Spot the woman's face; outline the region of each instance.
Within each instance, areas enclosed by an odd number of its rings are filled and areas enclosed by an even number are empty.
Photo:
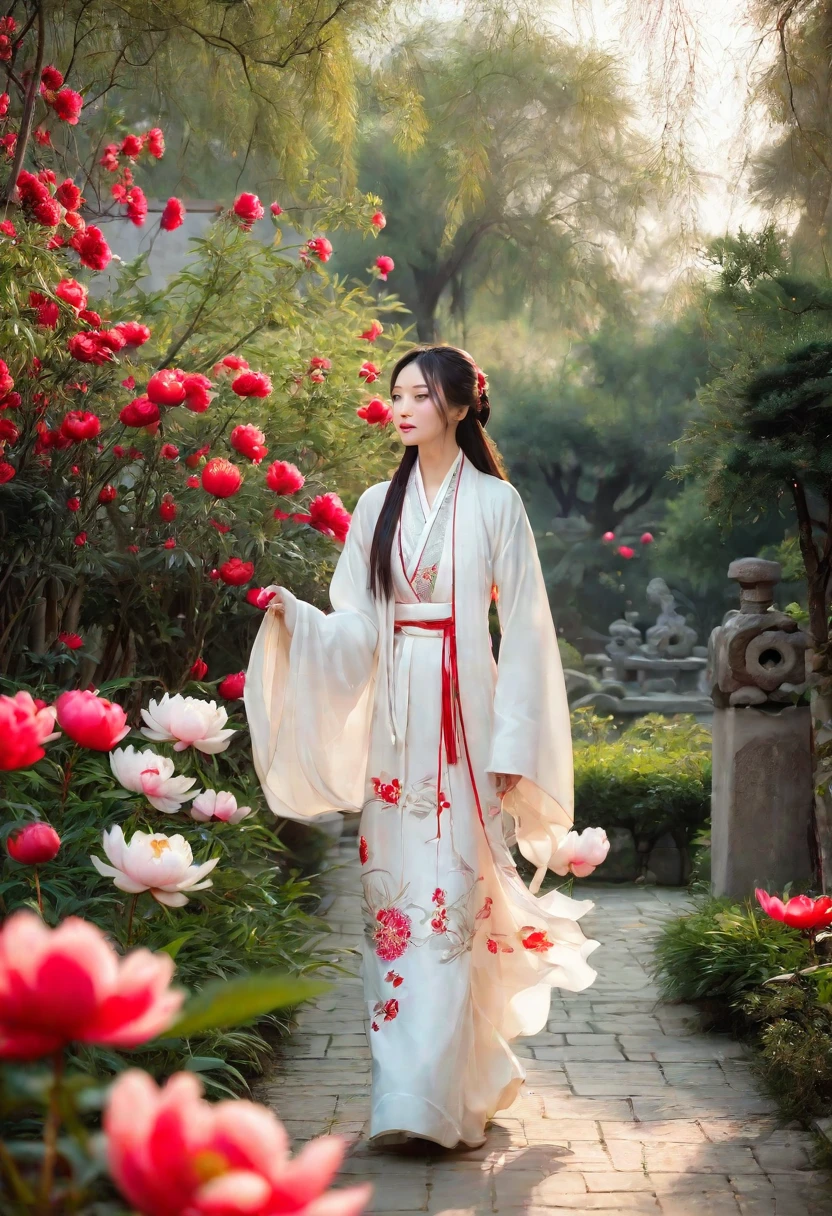
[[[452,407],[449,412],[450,418],[447,424],[440,410],[431,399],[418,360],[414,360],[402,369],[394,385],[391,398],[394,424],[402,441],[405,446],[422,445],[443,441],[449,430],[455,431],[457,425],[466,412],[466,407]]]

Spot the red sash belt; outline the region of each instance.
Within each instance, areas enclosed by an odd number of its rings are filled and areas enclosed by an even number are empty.
[[[411,628],[423,630],[442,635],[443,644],[441,702],[441,723],[437,772],[437,837],[441,836],[441,812],[449,804],[441,788],[443,751],[448,765],[456,764],[460,758],[459,738],[461,739],[480,821],[485,826],[473,768],[468,748],[459,692],[459,679],[455,622],[452,616],[444,619],[428,619],[420,620],[404,619],[393,622],[396,632]]]

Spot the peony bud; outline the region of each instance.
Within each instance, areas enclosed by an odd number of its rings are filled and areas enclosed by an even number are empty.
[[[218,685],[217,690],[220,696],[228,700],[238,700],[242,698],[245,684],[245,671],[226,676]]]
[[[95,692],[88,690],[71,690],[60,694],[55,703],[58,725],[73,741],[92,750],[109,751],[131,730],[126,723],[126,713],[119,705],[97,696]]]
[[[208,673],[208,664],[200,657],[193,664],[189,671],[189,677],[194,680],[199,681],[204,680]]]
[[[61,845],[61,839],[53,827],[44,822],[35,822],[11,833],[7,839],[6,845],[9,855],[20,864],[35,866],[52,861],[57,855]]]
[[[640,540],[641,545],[648,545],[654,542],[654,537],[652,533],[646,531],[641,535]]]

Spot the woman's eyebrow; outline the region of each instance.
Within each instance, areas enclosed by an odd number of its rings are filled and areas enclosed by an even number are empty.
[[[410,387],[414,389],[419,388],[428,388],[427,384],[420,383],[410,386]],[[394,391],[401,390],[400,386],[396,385],[393,390]]]

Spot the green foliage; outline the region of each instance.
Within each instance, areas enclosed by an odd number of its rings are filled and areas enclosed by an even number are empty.
[[[771,919],[750,904],[740,905],[728,899],[702,898],[691,913],[668,921],[663,928],[656,944],[655,965],[664,999],[681,1001],[714,1000],[732,1003],[773,976],[805,966],[811,960],[808,944],[799,932]]]
[[[710,814],[710,733],[687,714],[670,718],[657,714],[645,715],[618,736],[612,732],[612,720],[599,717],[590,709],[580,709],[573,712],[576,826],[580,828],[597,824],[629,828],[638,842],[653,843],[666,832],[672,833],[680,847],[685,848]]]
[[[746,996],[740,1006],[742,1014],[758,1032],[758,1049],[757,1070],[767,1088],[777,1099],[785,1120],[827,1114],[832,1108],[832,1005],[820,1001],[816,986],[807,979],[800,979],[793,982],[755,990]]]

